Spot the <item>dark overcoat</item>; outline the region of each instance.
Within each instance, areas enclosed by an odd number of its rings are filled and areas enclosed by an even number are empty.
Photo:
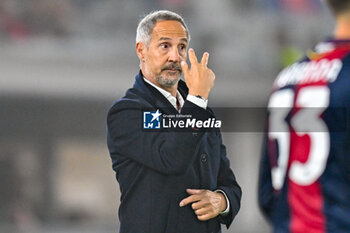
[[[153,111],[159,110],[165,114],[178,114],[176,110],[164,96],[156,89],[144,81],[141,71],[137,76],[133,87],[127,91],[124,97],[116,101],[108,112],[107,123],[107,143],[116,177],[119,183],[121,194],[121,202],[119,210],[120,228],[120,233],[202,233],[221,232],[220,223],[224,224],[229,227],[240,207],[241,190],[230,167],[219,130],[207,131],[193,129],[189,131],[155,130],[145,130],[142,126],[142,113],[145,109]],[[183,207],[179,206],[180,201],[189,196],[186,192],[186,188],[214,190],[220,189],[224,191],[230,201],[230,210],[229,214],[205,221],[199,221],[190,205]],[[194,118],[203,120],[215,117],[210,109],[206,110],[186,100],[180,114],[185,115],[190,115]],[[185,100],[188,90],[185,83],[180,80],[178,89]]]

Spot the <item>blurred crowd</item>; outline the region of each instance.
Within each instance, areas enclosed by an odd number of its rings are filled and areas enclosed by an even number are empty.
[[[72,33],[72,25],[76,24],[76,21],[86,20],[89,14],[99,13],[102,10],[108,10],[108,8],[115,10],[109,15],[99,15],[98,17],[104,19],[107,24],[109,18],[114,18],[116,23],[119,15],[125,16],[127,14],[132,12],[122,12],[127,9],[126,5],[136,4],[143,8],[155,9],[159,8],[184,9],[188,8],[191,4],[183,0],[162,0],[132,1],[128,3],[124,0],[102,0],[97,2],[89,0],[84,1],[82,0],[2,0],[0,3],[0,39],[19,40],[25,39],[32,36],[44,36],[63,37]],[[262,1],[258,0],[231,0],[234,8],[243,9],[258,9],[271,10],[275,12],[316,13],[320,11],[321,5],[319,0],[266,0]],[[118,25],[113,26],[118,27]]]
[[[44,0],[4,0],[0,2],[0,36],[3,38],[13,40],[25,39],[28,37],[35,35],[50,35],[60,37],[67,35],[69,32],[70,17],[74,10],[75,4],[69,0],[60,1]]]

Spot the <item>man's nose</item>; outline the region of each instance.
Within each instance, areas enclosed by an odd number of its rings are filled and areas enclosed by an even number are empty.
[[[174,46],[169,52],[169,61],[175,62],[179,62],[180,60],[180,54],[178,48]]]

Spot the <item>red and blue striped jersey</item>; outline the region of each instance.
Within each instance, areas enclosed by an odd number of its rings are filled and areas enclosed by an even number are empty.
[[[269,100],[268,107],[267,128],[263,145],[263,150],[260,167],[258,193],[259,206],[264,214],[271,223],[275,233],[337,233],[350,232],[350,40],[329,40],[319,44],[306,58],[282,70],[275,81],[273,90]]]

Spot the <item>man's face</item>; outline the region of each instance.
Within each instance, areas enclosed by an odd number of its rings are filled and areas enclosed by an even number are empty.
[[[179,80],[182,73],[181,65],[181,61],[186,60],[188,40],[186,30],[179,21],[161,21],[156,23],[155,27],[153,29],[149,46],[145,46],[143,54],[144,58],[142,66],[142,71],[147,78],[157,82],[161,86],[170,88],[174,86]]]

